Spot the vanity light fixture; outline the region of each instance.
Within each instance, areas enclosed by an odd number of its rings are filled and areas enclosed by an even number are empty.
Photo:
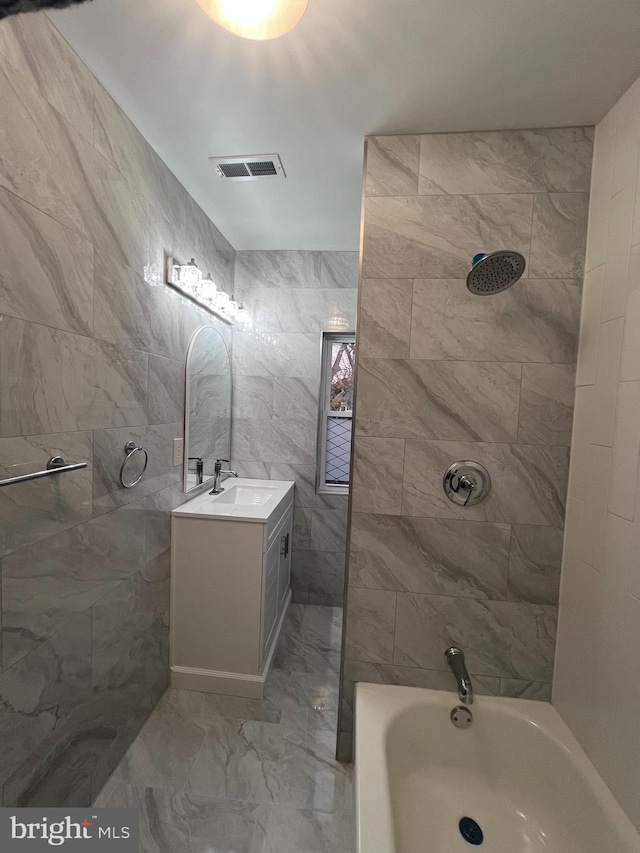
[[[306,11],[309,0],[196,0],[202,9],[219,25],[230,32],[245,39],[256,40],[268,40],[277,38],[289,32],[299,23]]]
[[[172,257],[166,257],[166,284],[173,288],[186,297],[230,325],[234,324],[235,306],[228,294],[218,288],[209,272],[204,277],[193,258],[188,264],[180,264]]]

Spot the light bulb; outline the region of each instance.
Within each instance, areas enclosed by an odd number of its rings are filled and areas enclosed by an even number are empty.
[[[199,299],[211,308],[215,305],[216,297],[216,291],[217,291],[215,283],[212,278],[209,272],[201,281],[199,287]]]
[[[205,12],[218,24],[232,33],[241,37],[254,40],[265,40],[277,38],[292,30],[299,22],[305,13],[309,0],[196,0]]]
[[[192,258],[189,263],[180,267],[180,276],[179,278],[180,284],[192,292],[196,291],[202,278],[202,274],[194,259]]]

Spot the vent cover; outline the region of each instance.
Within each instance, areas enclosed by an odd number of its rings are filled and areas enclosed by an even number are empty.
[[[237,157],[214,157],[210,158],[216,169],[217,175],[226,180],[246,181],[262,179],[285,178],[286,174],[278,154],[252,155]]]

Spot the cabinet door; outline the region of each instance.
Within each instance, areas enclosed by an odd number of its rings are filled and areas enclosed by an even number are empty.
[[[263,575],[263,600],[260,660],[262,665],[267,654],[277,624],[279,612],[278,580],[279,574],[280,542],[277,538],[264,556]]]
[[[293,515],[291,512],[288,516],[280,535],[279,540],[280,551],[279,558],[278,587],[278,607],[279,613],[281,613],[289,592],[291,581],[292,551]]]

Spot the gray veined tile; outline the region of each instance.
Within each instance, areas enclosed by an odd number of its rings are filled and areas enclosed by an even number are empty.
[[[283,378],[275,377],[273,381],[273,406],[272,411],[274,420],[284,420],[291,419],[306,420],[310,422],[308,430],[314,434],[317,429],[318,413],[319,377],[291,377]]]
[[[146,521],[145,525],[146,547],[146,560],[148,561],[162,554],[171,547],[171,511],[184,502],[185,496],[181,484],[177,483],[147,496],[146,501]]]
[[[140,787],[154,787],[165,788],[169,786],[176,791],[182,789],[205,740],[207,729],[195,722],[173,717],[165,714],[153,713],[112,776],[113,781],[122,782]]]
[[[297,672],[335,674],[339,673],[342,626],[341,610],[323,606],[313,606],[291,605],[274,658],[273,667],[288,672]]]
[[[509,565],[508,599],[514,601],[522,601],[537,604],[557,605],[559,601],[559,593],[563,543],[563,532],[561,528],[539,526],[513,525],[511,532],[511,545]]]
[[[353,846],[353,834],[352,821],[346,815],[276,806],[271,806],[268,812],[269,817],[263,853],[349,853]]]
[[[289,700],[290,690],[290,674],[272,668],[267,681],[263,699],[250,699],[239,697],[171,689],[164,694],[156,709],[156,714],[178,717],[195,722],[204,727],[208,726],[219,717],[230,719],[277,723],[281,721],[283,710]]]
[[[324,731],[335,732],[337,727],[339,687],[338,679],[334,674],[320,673],[301,673],[293,672],[290,677],[288,695],[283,703],[282,724],[299,728],[306,731]]]
[[[265,723],[234,721],[219,719],[212,724],[203,746],[190,772],[185,788],[186,792],[217,798],[234,799],[257,803],[287,805],[305,809],[316,808],[321,811],[333,812],[335,792],[345,785],[345,770],[338,765],[334,766],[312,746],[308,746],[306,735],[295,728]]]
[[[523,369],[519,417],[518,442],[525,444],[542,444],[570,446],[575,392],[575,365],[566,364],[524,364]]]
[[[314,509],[311,513],[311,548],[318,551],[337,552],[342,554],[345,552],[346,544],[347,514],[342,510]]]
[[[294,544],[292,568],[292,586],[294,590],[317,594],[341,595],[344,589],[345,569],[345,554],[344,549],[340,552],[330,552],[314,550],[296,550],[297,544],[294,535]]]
[[[274,342],[268,344],[252,335],[237,335],[233,353],[234,375],[286,377],[290,376],[315,378],[319,377],[320,351],[318,335],[303,333],[275,333],[271,336]]]
[[[561,527],[563,523],[567,484],[568,449],[561,447],[432,441],[423,442],[407,441],[404,474],[403,499],[403,514],[435,518],[455,518],[473,521],[488,521]],[[448,500],[442,488],[442,476],[452,462],[462,459],[473,459],[486,467],[492,479],[492,490],[485,501],[472,507],[461,507]]]
[[[184,319],[185,307],[184,301],[173,291],[163,285],[153,287],[144,280],[141,268],[134,269],[101,250],[96,250],[94,262],[94,313],[95,337],[123,346],[143,350],[176,359],[184,358],[188,341],[185,341]]]
[[[7,556],[3,559],[2,583],[3,667],[7,668],[57,631],[112,590],[122,581],[144,566],[144,505],[137,503],[71,528]]]
[[[117,347],[112,344],[4,316],[0,320],[2,331],[0,343],[0,434],[5,435],[45,433],[142,424],[147,420],[147,353]]]
[[[236,286],[241,293],[252,287],[303,288],[356,288],[358,279],[358,252],[334,252],[296,251],[248,251],[238,252],[236,258]]]
[[[551,192],[589,192],[593,144],[593,128],[569,127],[561,128],[422,135],[421,140],[419,194],[471,194]]]
[[[367,359],[361,357],[359,361],[357,427],[359,435],[401,438],[465,439],[483,441],[514,441],[517,433],[521,365],[474,362],[448,361],[443,362],[391,359]]]
[[[396,592],[373,589],[349,588],[346,611],[347,628],[345,642],[345,654],[348,659],[381,663],[394,663],[393,655],[396,601]]]
[[[182,424],[163,424],[141,427],[95,430],[94,438],[93,512],[97,515],[180,483],[182,476],[182,468],[173,466],[172,451],[172,439],[182,437],[183,429]],[[149,456],[148,464],[141,483],[130,489],[124,489],[120,483],[119,474],[125,455],[124,446],[130,439],[147,449]],[[133,479],[143,472],[144,454],[138,453],[127,465],[126,474]]]
[[[405,440],[390,438],[376,438],[357,436],[355,446],[353,484],[353,510],[363,512],[377,512],[387,514],[400,514],[402,506],[402,474],[405,450]]]
[[[89,242],[11,193],[0,189],[0,235],[4,246],[2,278],[0,282],[0,312],[25,320],[52,326],[90,336],[93,329],[93,288],[92,284],[93,248]]]
[[[398,593],[396,626],[393,662],[399,665],[445,670],[444,650],[453,644],[464,648],[470,673],[536,681],[550,681],[553,670],[557,608],[529,604]]]
[[[367,196],[408,196],[417,195],[420,157],[420,136],[399,135],[397,136],[376,136],[368,138],[366,142],[366,165],[365,192]]]
[[[329,326],[330,319],[335,316],[341,316],[349,321],[351,330],[355,329],[357,293],[355,288],[334,288],[328,289],[300,289],[288,288],[278,292],[277,301],[276,326],[277,331],[295,333],[303,332],[316,334]]]
[[[358,345],[360,358],[408,358],[410,344],[413,279],[365,279],[361,284],[360,307],[358,321]]]
[[[237,375],[233,377],[233,409],[234,417],[240,419],[249,419],[268,420],[272,418],[273,412],[273,389],[274,379],[270,377]]]
[[[411,343],[411,359],[560,363],[574,363],[576,359],[581,299],[581,283],[576,280],[545,280],[522,279],[517,285],[486,300],[470,294],[463,280],[417,280],[414,285]]]
[[[67,44],[45,15],[32,17],[18,16],[6,21],[0,31],[0,54],[35,88],[89,141],[93,140],[94,76]]]
[[[518,698],[548,702],[551,702],[551,696],[552,684],[548,682],[522,680],[518,679],[502,678],[500,681],[500,691],[499,695],[514,698]]]
[[[62,456],[66,461],[86,462],[88,467],[62,476],[20,484],[0,490],[0,555],[8,554],[20,547],[45,538],[91,518],[91,496],[93,469],[92,460],[92,436],[90,432],[75,432],[66,434],[42,435],[0,439],[0,477],[11,477],[42,470],[52,456]]]
[[[533,227],[531,238],[531,251],[530,274],[532,278],[543,278],[562,279],[577,278],[583,275],[584,267],[589,199],[588,193],[550,193],[535,195]]]
[[[505,599],[509,558],[510,527],[505,524],[478,523],[461,520],[429,519],[354,513],[352,519],[349,586],[459,596],[476,598]]]
[[[314,462],[316,437],[315,430],[310,429],[309,420],[285,419],[276,421],[266,420],[235,419],[234,426],[232,454],[234,459],[240,461],[244,460],[251,461],[258,459],[267,464],[276,463],[285,463],[310,465]]]
[[[148,392],[149,424],[162,424],[179,422],[184,417],[185,369],[184,362],[156,356],[149,355],[149,388]]]
[[[148,562],[147,567],[120,584],[92,607],[91,613],[92,619],[92,677],[94,685],[105,682],[129,655],[136,644],[154,625],[165,620],[168,610],[169,576],[167,555]]]
[[[529,251],[533,196],[521,194],[503,195],[392,197],[368,198],[365,207],[365,230],[363,262],[363,278],[461,278],[467,274],[471,259],[476,251],[491,252],[506,246],[520,252],[528,259]]]
[[[87,696],[91,687],[91,662],[90,655],[91,619],[85,614],[77,614],[69,624],[31,654],[23,658],[0,675],[0,733],[4,747],[0,759],[0,781],[5,782],[42,745],[60,729],[73,711]]]
[[[321,494],[316,493],[315,465],[310,465],[277,463],[270,466],[270,478],[275,480],[294,481],[296,485],[294,496],[294,505],[309,508],[343,509],[346,513],[348,506],[348,496]]]

